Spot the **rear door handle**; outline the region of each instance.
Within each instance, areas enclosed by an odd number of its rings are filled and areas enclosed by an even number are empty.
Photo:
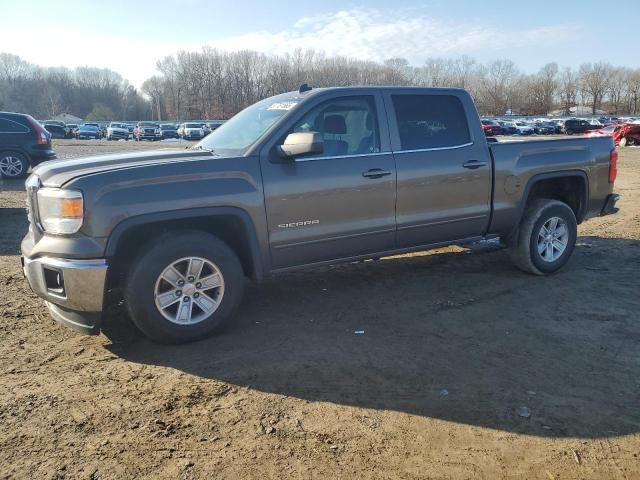
[[[464,168],[471,169],[476,169],[482,167],[487,166],[488,163],[484,161],[473,160],[468,162],[467,162],[462,165]]]
[[[392,175],[390,170],[385,170],[377,168],[375,169],[371,169],[362,173],[362,176],[368,178],[375,179],[383,177],[388,175]]]

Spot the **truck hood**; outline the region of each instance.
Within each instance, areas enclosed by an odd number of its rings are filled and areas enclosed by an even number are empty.
[[[161,151],[127,152],[115,154],[80,158],[69,160],[56,160],[44,162],[36,167],[33,171],[40,179],[41,185],[49,187],[60,187],[71,180],[83,176],[106,172],[115,170],[167,163],[180,162],[203,157],[211,156],[211,152],[196,150],[178,150],[174,151],[160,150]]]

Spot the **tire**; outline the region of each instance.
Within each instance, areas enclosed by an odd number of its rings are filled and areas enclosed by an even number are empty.
[[[567,129],[565,133],[568,135],[573,135],[574,131],[573,133],[573,130],[569,129]]]
[[[628,139],[626,137],[622,137],[619,142],[619,146],[623,148],[627,146],[629,143]]]
[[[560,201],[548,199],[539,199],[532,202],[527,208],[520,223],[512,251],[512,258],[516,266],[525,272],[537,275],[545,275],[554,273],[566,264],[574,249],[577,236],[577,222],[573,210],[566,204]],[[556,232],[561,232],[563,225],[566,235],[556,237],[550,236],[549,239],[555,238],[549,246],[543,234],[542,226],[553,228],[553,218],[558,219],[557,223]],[[564,244],[564,248],[561,253],[557,247]],[[541,253],[539,248],[543,249]]]
[[[28,157],[21,153],[13,151],[8,151],[4,152],[0,152],[0,178],[17,179],[26,177],[30,166],[30,162]]]
[[[144,253],[134,262],[128,273],[124,290],[125,302],[133,323],[148,337],[160,343],[186,343],[204,338],[220,330],[239,304],[243,294],[245,280],[241,264],[233,251],[217,237],[198,231],[170,232],[159,237],[144,249]],[[205,291],[196,278],[189,280],[187,269],[191,264],[189,258],[195,258],[199,261],[204,261],[201,278],[222,278],[219,286]],[[159,300],[164,294],[170,304],[163,310],[156,304]],[[200,307],[203,301],[205,306],[218,302],[210,314]],[[166,272],[174,276],[174,285],[163,279]],[[176,276],[168,267],[174,266],[181,276]],[[183,306],[189,318],[180,318]],[[177,297],[183,300],[173,300],[174,292]]]

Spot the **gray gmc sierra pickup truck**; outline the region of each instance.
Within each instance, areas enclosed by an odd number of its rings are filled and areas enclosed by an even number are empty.
[[[576,242],[577,224],[590,217],[615,213],[618,196],[612,190],[617,171],[617,154],[611,136],[487,144],[472,98],[464,90],[391,87],[361,87],[314,89],[304,86],[300,90],[266,99],[246,108],[190,150],[129,153],[43,163],[26,181],[30,227],[21,245],[24,271],[32,290],[44,299],[54,319],[86,333],[99,333],[108,290],[120,288],[132,321],[150,338],[163,342],[186,342],[213,333],[240,303],[246,276],[259,281],[263,276],[299,268],[357,260],[497,237],[512,249],[515,264],[524,271],[540,275],[555,272],[567,262]]]

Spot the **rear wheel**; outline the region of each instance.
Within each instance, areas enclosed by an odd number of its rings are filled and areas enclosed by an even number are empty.
[[[29,161],[26,156],[18,152],[8,151],[10,152],[0,152],[0,177],[9,178],[22,178],[26,176],[29,168]]]
[[[240,302],[244,286],[244,277],[241,265],[235,254],[224,242],[209,234],[192,231],[164,235],[151,244],[130,270],[124,291],[125,299],[132,320],[143,333],[155,341],[166,343],[181,343],[201,339],[220,329]]]
[[[568,135],[573,135],[574,131],[573,133],[573,130],[569,129],[567,129],[565,133]]]
[[[629,144],[628,139],[626,137],[622,137],[619,142],[619,146],[624,148],[625,147]]]
[[[577,223],[573,210],[566,204],[556,200],[540,199],[532,202],[525,212],[517,233],[517,238],[512,250],[512,257],[516,266],[522,270],[531,274],[542,275],[554,273],[562,267],[569,259],[573,251],[577,236]]]

